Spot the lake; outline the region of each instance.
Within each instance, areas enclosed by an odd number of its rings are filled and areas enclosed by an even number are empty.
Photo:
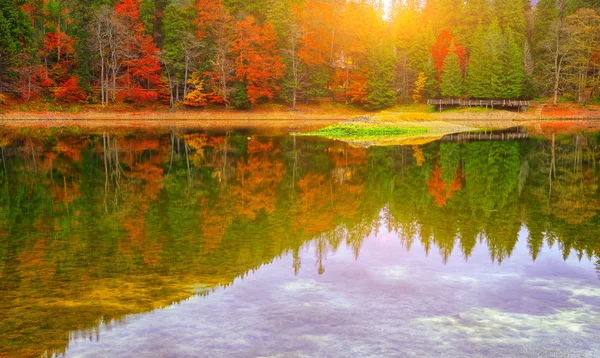
[[[362,148],[323,139],[238,131],[232,132],[130,128],[97,130],[72,128],[34,129],[0,129],[0,357],[132,357],[599,357],[600,353],[600,137],[598,133],[558,134],[514,132],[454,136],[412,145]]]

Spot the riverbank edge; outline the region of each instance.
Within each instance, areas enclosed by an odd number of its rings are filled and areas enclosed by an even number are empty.
[[[19,121],[92,121],[100,120],[105,121],[200,121],[210,120],[215,121],[254,121],[258,120],[279,121],[312,121],[319,120],[332,121],[336,120],[342,121],[357,117],[365,117],[376,118],[382,115],[377,112],[349,112],[343,111],[337,112],[325,111],[321,112],[315,111],[279,111],[272,111],[183,111],[172,112],[162,111],[88,111],[75,113],[65,112],[32,112],[10,111],[0,112],[0,122]],[[431,120],[506,120],[520,121],[539,120],[600,120],[600,113],[593,113],[593,115],[560,117],[546,115],[529,112],[514,112],[502,110],[487,110],[482,112],[464,111],[426,112],[386,112],[385,116],[392,116],[397,115],[409,120],[412,115],[417,121],[422,119]]]

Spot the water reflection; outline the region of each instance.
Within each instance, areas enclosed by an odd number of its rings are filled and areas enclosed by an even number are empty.
[[[558,247],[563,257],[600,263],[598,166],[600,137],[596,135],[555,136],[516,141],[468,142],[438,142],[420,146],[361,149],[329,141],[290,137],[254,137],[246,133],[211,134],[195,132],[129,130],[86,132],[79,130],[29,130],[2,132],[0,180],[0,333],[0,353],[17,356],[35,356],[45,352],[62,354],[69,345],[70,331],[91,329],[133,313],[148,312],[189,298],[193,293],[204,295],[290,253],[289,270],[298,275],[314,267],[318,275],[328,276],[327,256],[347,249],[354,259],[362,257],[368,235],[384,232],[396,238],[407,251],[440,252],[440,264],[470,260],[477,248],[486,250],[487,261],[502,264],[522,245],[533,261],[540,259],[544,247]],[[300,254],[309,242],[314,257]]]

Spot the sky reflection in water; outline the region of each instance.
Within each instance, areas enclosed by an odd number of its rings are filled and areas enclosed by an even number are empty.
[[[326,273],[319,275],[315,262],[315,243],[309,244],[301,255],[303,265],[298,276],[293,276],[293,258],[289,255],[206,297],[195,297],[174,306],[147,314],[127,318],[123,323],[100,329],[99,340],[77,339],[70,344],[68,355],[128,356],[132,351],[147,356],[303,356],[336,357],[447,356],[454,357],[475,356],[508,357],[597,356],[600,350],[600,288],[593,264],[586,260],[581,262],[573,257],[564,262],[560,250],[545,246],[538,260],[533,264],[526,243],[528,232],[524,227],[513,255],[500,266],[490,262],[488,249],[483,245],[477,247],[467,263],[458,253],[445,265],[437,252],[427,257],[419,243],[407,253],[395,234],[387,232],[369,236],[362,247],[359,259],[355,260],[352,249],[344,246],[326,258]]]

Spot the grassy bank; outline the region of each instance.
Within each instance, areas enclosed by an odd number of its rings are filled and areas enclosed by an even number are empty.
[[[302,133],[299,135],[308,136],[317,136],[334,139],[355,139],[366,138],[389,137],[394,137],[416,135],[426,134],[428,132],[428,128],[424,127],[409,127],[369,123],[344,123],[323,128],[307,133]]]
[[[431,142],[439,139],[446,134],[464,132],[477,129],[478,128],[463,124],[440,121],[413,120],[403,121],[379,121],[373,118],[365,117],[358,117],[340,124],[333,125],[308,132],[295,134],[302,136],[316,136],[345,142],[358,147],[384,146],[397,145],[419,145]]]

